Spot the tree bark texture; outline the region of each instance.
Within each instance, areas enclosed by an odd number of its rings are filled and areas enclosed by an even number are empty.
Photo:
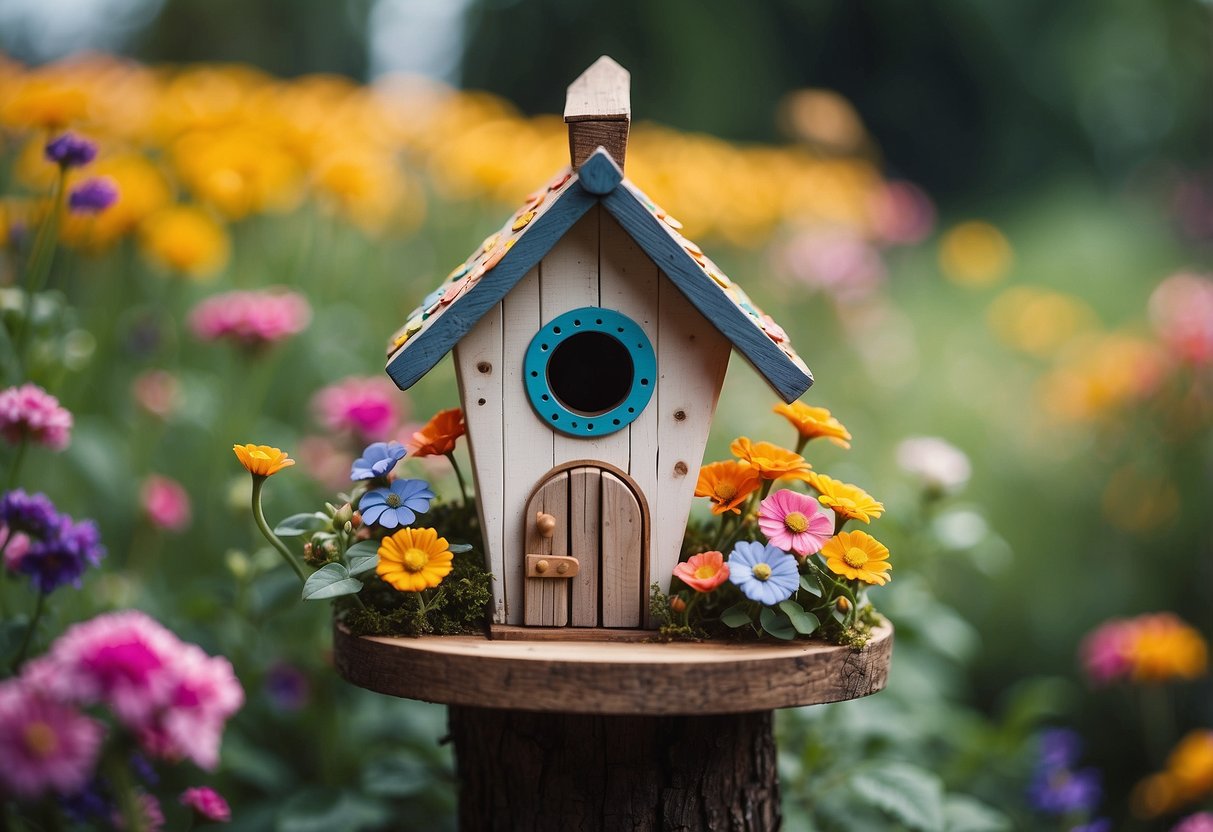
[[[460,786],[460,829],[465,832],[530,830],[546,832],[764,832],[779,829],[781,818],[771,711],[718,716],[632,717],[530,712],[451,706],[449,716]]]

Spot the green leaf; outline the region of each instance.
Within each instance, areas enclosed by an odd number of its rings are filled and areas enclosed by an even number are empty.
[[[356,832],[381,827],[390,820],[390,811],[383,803],[347,792],[325,787],[316,787],[298,794],[287,800],[280,810],[274,832]]]
[[[747,602],[740,602],[725,610],[721,615],[720,619],[722,623],[731,628],[738,628],[751,623]]]
[[[380,542],[376,540],[363,540],[349,547],[346,551],[345,555],[348,566],[349,575],[355,576],[364,574],[376,568],[379,561],[378,551]]]
[[[764,631],[776,638],[789,641],[795,637],[796,632],[787,616],[769,607],[762,607],[760,614],[760,623]]]
[[[884,762],[863,768],[850,779],[851,789],[868,804],[882,811],[912,829],[924,832],[934,832],[944,828],[943,788],[939,779],[932,773],[920,767],[900,762]]]
[[[820,626],[820,622],[816,615],[805,611],[799,604],[792,600],[787,600],[779,603],[779,609],[787,616],[796,632],[802,635],[808,635],[812,633]]]
[[[802,589],[817,597],[822,597],[823,591],[818,578],[812,573],[800,574],[800,585]]]
[[[303,535],[309,532],[316,532],[331,526],[331,518],[321,512],[295,514],[283,519],[274,529],[274,534],[280,537],[287,537]]]
[[[362,582],[350,576],[349,570],[344,564],[336,563],[329,563],[314,573],[307,579],[303,588],[302,595],[303,600],[322,600],[349,594],[357,593],[363,586]]]
[[[448,548],[454,554],[464,553],[470,551],[473,547],[469,544],[450,544]]]
[[[1011,819],[1003,813],[967,795],[950,795],[946,800],[944,811],[947,832],[1009,832],[1013,827]]]

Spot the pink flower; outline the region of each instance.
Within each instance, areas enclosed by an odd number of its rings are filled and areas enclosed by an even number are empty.
[[[1172,828],[1171,832],[1213,832],[1213,814],[1206,812],[1199,812],[1185,818]]]
[[[890,244],[912,244],[920,242],[930,234],[936,219],[935,207],[927,194],[914,184],[904,181],[888,181],[876,189],[869,202],[869,216],[873,230],[879,239]]]
[[[882,285],[887,277],[887,268],[878,250],[853,230],[838,228],[808,230],[791,239],[777,254],[777,271],[804,285],[845,303],[864,299]]]
[[[217,765],[219,745],[226,720],[243,704],[243,692],[227,659],[209,656],[195,645],[184,643],[153,619],[138,611],[125,611],[97,617],[67,630],[43,657],[27,666],[25,673],[32,683],[63,701],[87,705],[100,703],[109,707],[124,725],[134,731],[148,754],[174,760],[187,757],[206,769]]]
[[[196,337],[205,341],[227,339],[247,348],[262,348],[305,330],[311,319],[311,307],[302,295],[281,288],[257,291],[235,291],[213,296],[201,302],[190,313],[189,324]]]
[[[319,390],[312,400],[312,405],[323,425],[332,431],[352,433],[359,442],[381,441],[390,437],[393,429],[404,415],[399,405],[406,400],[391,381],[381,376],[367,377],[351,377]]]
[[[13,533],[6,527],[0,525],[0,544],[3,548],[3,567],[10,572],[15,573],[19,571],[21,560],[30,548],[30,540],[26,534],[19,532]],[[8,540],[11,533],[12,539]]]
[[[71,413],[60,406],[57,399],[35,384],[29,383],[22,386],[9,388],[0,392],[0,434],[12,445],[28,440],[60,452],[68,446],[73,421]]]
[[[0,683],[0,791],[24,799],[36,798],[51,790],[60,794],[71,794],[83,788],[93,776],[104,732],[101,724],[68,706],[52,700],[21,679]]]
[[[220,823],[230,822],[231,816],[230,808],[226,800],[216,791],[208,787],[195,787],[184,790],[179,799],[181,804],[193,810],[198,820]]]
[[[180,383],[174,375],[164,370],[149,370],[136,377],[132,384],[132,394],[138,405],[150,414],[161,419],[167,419],[179,409],[181,397]]]
[[[1136,629],[1132,621],[1120,620],[1109,620],[1085,637],[1080,648],[1081,661],[1088,677],[1093,683],[1102,684],[1128,675],[1132,667],[1129,653],[1129,649]]]
[[[724,562],[723,554],[718,551],[708,551],[693,556],[675,567],[673,574],[693,589],[702,593],[710,592],[728,580],[730,572],[728,564]]]
[[[818,502],[807,495],[786,489],[782,489],[774,492],[760,503],[758,515],[760,529],[772,545],[803,557],[818,552],[832,533],[833,523],[821,508]]]
[[[141,828],[147,832],[161,832],[165,824],[165,818],[159,800],[154,796],[145,792],[139,792],[136,797],[138,810],[142,817],[143,823]],[[116,830],[123,830],[127,828],[124,819],[119,811],[115,809],[111,818],[111,823]]]
[[[191,506],[188,494],[178,482],[166,477],[153,474],[146,479],[141,490],[141,498],[143,509],[149,520],[156,527],[173,532],[182,531],[189,525],[191,517]]]
[[[1199,365],[1213,363],[1213,282],[1208,274],[1180,273],[1166,279],[1154,290],[1149,300],[1149,314],[1159,338],[1180,360]]]

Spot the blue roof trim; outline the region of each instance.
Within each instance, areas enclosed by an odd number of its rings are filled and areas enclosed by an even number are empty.
[[[626,187],[617,187],[602,198],[603,205],[653,261],[674,283],[691,303],[720,331],[786,402],[790,403],[798,399],[814,383],[811,373],[787,356],[763,330],[717,286],[690,254],[671,235],[664,224]]]

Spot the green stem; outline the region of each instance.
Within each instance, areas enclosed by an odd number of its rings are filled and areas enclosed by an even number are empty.
[[[120,756],[111,754],[104,767],[109,778],[118,804],[119,812],[124,822],[123,828],[129,832],[145,832],[146,828],[145,820],[129,770]]]
[[[798,434],[798,440],[795,449],[796,454],[803,456],[803,452],[808,442],[810,437]]]
[[[53,263],[57,240],[62,197],[66,178],[66,168],[61,165],[52,190],[49,212],[38,233],[31,253],[25,288],[25,314],[19,324],[15,348],[18,357],[23,354],[26,341],[32,328],[32,321],[35,297],[43,288]]]
[[[463,475],[452,450],[445,455],[452,465],[457,479],[461,494],[462,504],[465,508],[468,504],[468,496]]]
[[[11,490],[17,486],[21,467],[28,447],[28,439],[23,437],[18,445],[9,474],[8,481],[8,489]]]
[[[253,480],[251,502],[254,518],[261,533],[279,553],[282,557],[292,568],[301,581],[306,584],[307,577],[301,565],[277,535],[275,535],[266,522],[261,505],[261,494],[267,476],[253,474]]]
[[[15,675],[24,662],[34,634],[45,609],[46,593],[40,591],[37,596],[34,611],[18,651],[12,665],[12,671]]]

